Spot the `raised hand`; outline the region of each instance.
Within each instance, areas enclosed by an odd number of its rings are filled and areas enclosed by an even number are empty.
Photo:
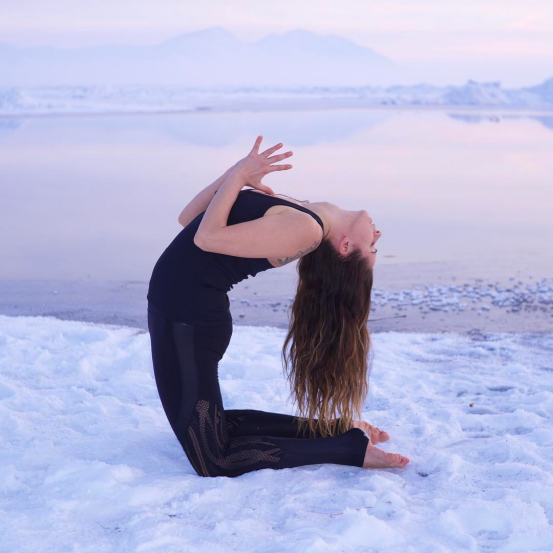
[[[291,151],[279,155],[271,156],[274,152],[282,147],[282,142],[260,153],[259,150],[263,136],[258,136],[252,149],[247,156],[238,162],[233,168],[233,170],[239,172],[243,177],[246,183],[255,189],[274,195],[273,191],[270,187],[263,184],[261,180],[265,175],[271,172],[291,169],[293,166],[289,164],[285,165],[272,165],[275,163],[293,155]]]

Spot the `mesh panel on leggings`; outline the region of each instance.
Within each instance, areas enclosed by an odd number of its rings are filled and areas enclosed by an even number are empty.
[[[280,461],[282,450],[265,437],[255,436],[244,436],[230,439],[224,415],[224,409],[215,403],[208,400],[200,399],[196,403],[193,415],[185,439],[185,449],[188,457],[196,472],[202,476],[238,475],[242,467],[252,467],[248,470],[255,470],[254,464],[260,463],[259,468],[265,468]]]

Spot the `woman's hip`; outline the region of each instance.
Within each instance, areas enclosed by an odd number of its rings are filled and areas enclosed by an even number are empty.
[[[177,353],[182,363],[194,364],[200,370],[207,365],[217,365],[229,346],[233,330],[232,320],[216,325],[207,325],[187,323],[172,320],[150,303],[148,309],[148,325],[152,346],[152,352],[155,357],[162,359],[166,357],[163,353],[168,354]]]

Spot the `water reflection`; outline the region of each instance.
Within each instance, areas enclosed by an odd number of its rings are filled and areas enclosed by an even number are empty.
[[[471,124],[478,124],[490,121],[500,123],[502,119],[511,120],[528,119],[536,121],[542,125],[547,129],[553,130],[553,115],[531,115],[529,114],[525,115],[509,114],[491,115],[487,114],[485,115],[466,113],[449,113],[449,117],[456,120]]]
[[[381,232],[378,263],[443,260],[464,258],[492,264],[506,258],[519,265],[551,256],[553,194],[552,117],[501,115],[499,121],[486,115],[448,113],[435,110],[347,110],[202,113],[153,115],[11,118],[0,119],[0,230],[2,234],[0,278],[78,278],[147,280],[157,257],[180,229],[176,219],[182,208],[197,193],[248,152],[257,134],[264,135],[264,147],[282,141],[285,150],[294,150],[294,170],[268,175],[264,181],[277,191],[300,199],[331,202],[345,209],[367,209]]]
[[[96,141],[104,145],[106,141],[147,142],[158,136],[178,142],[195,146],[218,148],[231,145],[244,136],[248,139],[266,128],[274,136],[285,136],[289,146],[306,146],[324,142],[338,142],[353,136],[357,133],[380,125],[398,114],[393,112],[344,110],[317,111],[241,112],[236,113],[222,112],[201,113],[124,115],[88,116],[45,116],[22,119],[14,118],[0,118],[0,132],[5,124],[5,130],[25,130],[25,139],[44,141],[45,135],[55,138],[59,144],[63,141],[73,143],[76,137],[81,142]]]

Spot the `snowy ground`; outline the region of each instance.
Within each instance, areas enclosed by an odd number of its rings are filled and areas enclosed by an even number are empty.
[[[423,334],[387,332],[373,334],[375,355],[364,419],[388,431],[392,440],[381,445],[384,450],[406,454],[411,460],[405,469],[372,470],[336,465],[314,465],[292,469],[256,471],[234,479],[197,477],[166,421],[156,390],[151,363],[149,335],[138,329],[59,320],[47,317],[0,317],[0,552],[17,552],[235,551],[322,552],[333,551],[424,552],[479,551],[524,552],[553,550],[553,334]],[[219,369],[225,406],[292,413],[279,359],[285,330],[268,327],[235,326],[232,340]]]

